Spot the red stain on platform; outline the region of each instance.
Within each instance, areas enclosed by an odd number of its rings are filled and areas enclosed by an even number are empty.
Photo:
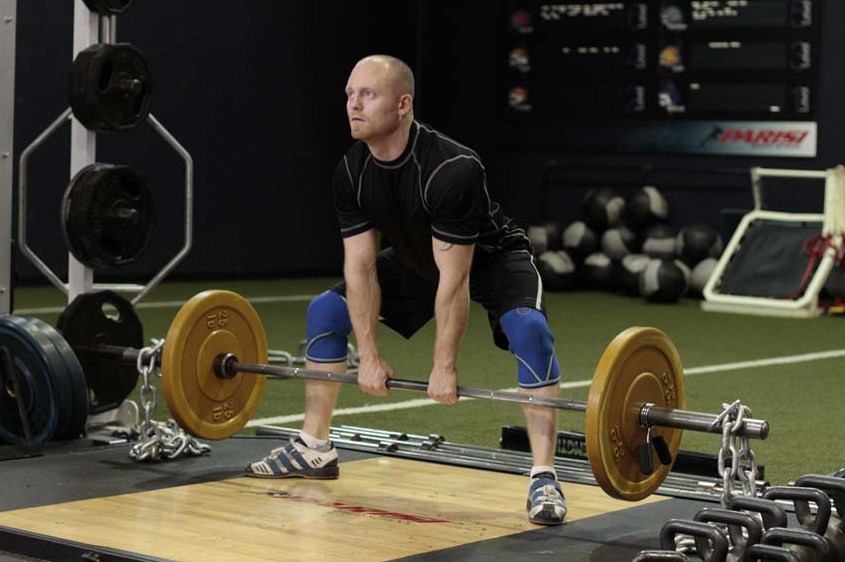
[[[390,511],[374,508],[347,504],[340,502],[299,495],[283,491],[271,491],[269,492],[257,492],[274,498],[315,505],[343,511],[351,513],[355,513],[387,518],[416,523],[450,523],[450,521]]]

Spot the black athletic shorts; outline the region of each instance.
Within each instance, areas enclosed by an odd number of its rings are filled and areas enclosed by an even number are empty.
[[[505,252],[482,266],[474,264],[470,277],[470,295],[472,300],[479,303],[486,309],[495,344],[504,350],[508,350],[508,341],[499,323],[500,317],[507,311],[517,307],[536,308],[545,313],[545,302],[542,294],[539,274],[528,251]],[[392,248],[381,250],[377,258],[377,272],[381,293],[381,322],[406,338],[410,338],[415,333],[434,316],[434,306],[437,287],[436,282],[423,278],[401,266]],[[345,296],[346,283],[341,281],[331,289]]]

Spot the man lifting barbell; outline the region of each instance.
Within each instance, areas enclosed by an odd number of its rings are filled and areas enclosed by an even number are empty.
[[[520,392],[543,397],[557,396],[560,371],[544,309],[543,287],[532,259],[530,244],[522,228],[505,215],[489,195],[484,167],[475,152],[413,118],[414,76],[408,65],[393,57],[376,54],[356,63],[346,85],[346,106],[352,137],[357,141],[338,164],[333,181],[336,208],[344,243],[344,281],[313,299],[307,311],[307,368],[338,372],[346,369],[347,336],[354,330],[359,350],[358,384],[363,391],[380,396],[388,394],[387,380],[395,378],[394,370],[380,354],[376,332],[378,320],[408,338],[434,316],[437,330],[427,394],[445,404],[457,403],[457,355],[467,323],[470,298],[487,309],[496,345],[515,354]],[[339,387],[335,382],[307,380],[304,421],[300,437],[248,466],[246,474],[258,477],[337,478],[337,453],[327,437]],[[557,410],[523,405],[533,460],[528,499],[528,517],[534,524],[560,525],[568,510],[553,467]],[[392,247],[378,251],[377,231],[384,235]]]
[[[125,392],[133,387],[147,360],[152,370],[161,349],[162,383],[169,410],[179,425],[197,438],[223,439],[241,431],[260,403],[266,376],[307,379],[305,423],[300,437],[247,468],[254,477],[338,477],[337,455],[327,437],[339,383],[354,383],[372,394],[385,394],[389,388],[422,391],[447,404],[462,396],[522,404],[528,422],[533,461],[528,507],[531,520],[545,525],[562,523],[566,507],[552,466],[557,408],[584,412],[587,456],[598,485],[612,497],[635,502],[653,493],[665,479],[677,454],[683,429],[765,439],[769,432],[768,422],[738,415],[732,405],[718,415],[686,411],[683,370],[678,352],[667,336],[657,328],[631,327],[616,336],[599,359],[586,403],[555,398],[560,373],[543,307],[542,289],[525,234],[488,198],[483,167],[475,153],[413,119],[413,76],[403,63],[390,57],[378,56],[361,60],[350,77],[347,94],[350,125],[357,143],[342,160],[335,175],[336,204],[345,240],[345,281],[313,300],[308,310],[307,369],[267,365],[267,342],[259,316],[245,298],[228,291],[204,291],[186,302],[171,323],[164,343],[138,350],[140,335],[125,329],[137,325],[131,303],[109,291],[79,295],[58,321],[68,341],[46,324],[13,317],[0,318],[0,388],[6,388],[4,411],[10,411],[8,441],[29,445],[81,434],[86,390],[92,391],[98,408],[123,399],[95,389],[100,375],[112,380],[114,361],[131,366]],[[487,309],[496,344],[515,353],[521,392],[495,391],[457,386],[456,358],[471,297]],[[408,338],[434,315],[437,323],[436,347],[428,384],[395,378],[392,368],[380,357],[375,330],[378,319]],[[344,372],[348,334],[355,329],[361,352],[361,376]],[[375,230],[384,232],[394,247],[378,253]],[[114,319],[103,306],[108,303],[119,312]]]

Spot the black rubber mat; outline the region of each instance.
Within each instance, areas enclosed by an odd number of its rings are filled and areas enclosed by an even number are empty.
[[[0,511],[55,504],[65,502],[221,480],[241,476],[247,464],[264,456],[284,441],[270,437],[234,437],[226,440],[207,442],[212,448],[211,454],[195,457],[185,457],[153,463],[140,463],[129,458],[129,446],[91,447],[82,442],[74,447],[53,448],[41,455],[0,462],[4,490],[0,502]],[[356,460],[368,456],[354,451],[342,451],[342,461]]]

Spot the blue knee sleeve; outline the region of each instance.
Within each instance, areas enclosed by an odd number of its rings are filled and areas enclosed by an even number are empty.
[[[310,303],[307,310],[307,341],[305,351],[306,359],[317,362],[324,363],[342,362],[346,360],[348,348],[348,336],[352,329],[346,302],[341,295],[333,291],[329,290],[313,298]]]
[[[518,382],[520,387],[531,388],[546,386],[557,383],[560,379],[560,368],[554,351],[554,339],[552,335],[545,315],[537,309],[525,307],[520,307],[507,311],[500,319],[500,323],[509,343],[509,349],[516,358],[518,366]]]

